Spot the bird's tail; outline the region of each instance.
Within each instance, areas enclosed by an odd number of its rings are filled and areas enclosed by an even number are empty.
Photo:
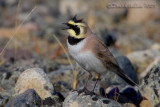
[[[119,76],[129,84],[132,86],[136,86],[139,87],[139,85],[132,80],[126,75],[125,75],[121,69],[119,69],[119,71],[117,73]]]

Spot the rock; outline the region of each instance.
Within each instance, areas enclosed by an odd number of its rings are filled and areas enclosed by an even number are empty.
[[[145,98],[149,99],[152,103],[152,106],[155,107],[159,107],[160,105],[160,62],[159,64],[152,66],[152,67],[144,78],[140,87],[140,90]]]
[[[56,69],[57,69],[57,64],[58,66],[57,62],[54,61],[50,59],[44,59],[43,57],[35,56],[34,60],[32,60],[32,62],[34,66],[32,67],[37,66],[38,68],[42,68],[45,72],[46,70],[46,73],[48,73]]]
[[[57,69],[57,63],[54,61],[50,59],[45,59],[41,57],[36,54],[33,54],[33,57],[23,57],[23,56],[19,58],[17,57],[15,61],[14,57],[10,56],[12,57],[6,57],[6,61],[7,59],[8,61],[4,63],[2,67],[0,69],[0,73],[3,72],[1,73],[6,72],[11,72],[12,75],[17,72],[22,72],[27,69],[32,68],[40,68],[40,67],[46,71],[47,73],[52,71],[56,69]],[[22,53],[20,54],[23,54],[25,51]],[[22,56],[18,54],[17,54],[17,55]],[[25,54],[26,56],[28,55],[26,54]],[[17,52],[19,52],[18,50]],[[1,74],[0,76],[1,77]],[[1,81],[1,78],[0,79]]]
[[[127,103],[123,104],[123,107],[136,107],[134,104],[130,103]]]
[[[116,32],[108,32],[108,33],[105,37],[105,42],[106,46],[109,46],[114,45],[115,41],[116,43],[117,37],[115,36],[118,36],[114,33]]]
[[[31,89],[28,89],[28,90],[21,94],[17,96],[8,102],[5,106],[6,107],[13,107],[11,106],[18,107],[28,107],[41,106],[42,102],[41,104],[41,99],[38,94],[37,94],[35,90]]]
[[[63,107],[115,107],[113,106],[118,107],[122,107],[122,105],[113,100],[112,100],[105,98],[104,98],[94,95],[90,96],[92,95],[84,95],[84,93],[83,93],[79,95],[78,94],[75,90],[74,92],[71,92],[69,96],[67,96],[63,104]]]
[[[54,83],[54,88],[56,92],[60,92],[65,96],[63,97],[67,97],[69,94],[69,93],[72,89],[72,88],[68,82],[60,81]]]
[[[0,3],[0,7],[5,8],[6,6],[6,1],[5,0],[1,0]]]
[[[0,92],[0,107],[5,107],[3,106],[7,104],[6,103],[10,100],[9,99],[11,96],[11,91],[2,91],[4,92]]]
[[[109,12],[108,15],[109,13],[112,17],[112,19],[114,23],[118,23],[122,21],[124,19],[125,19],[128,13],[128,9],[124,8],[118,8],[120,9],[113,8],[109,9],[109,7],[107,11]],[[110,2],[112,2],[111,0]],[[113,0],[113,2],[114,2],[114,1]]]
[[[51,80],[55,81],[53,82],[63,81],[67,81],[67,83],[72,84],[73,80],[73,76],[72,72],[71,68],[72,70],[71,66],[62,66],[60,67],[58,68],[60,69],[55,70],[52,72],[48,73],[49,78],[51,78]]]
[[[23,59],[29,59],[33,58],[33,55],[28,51],[20,49],[18,49],[17,52],[16,60]],[[15,62],[14,49],[10,49],[8,47],[4,53],[3,57],[13,63]],[[2,51],[2,48],[0,48],[0,51]],[[8,31],[7,30],[7,32],[8,32]]]
[[[153,66],[160,65],[160,57],[157,57],[147,68],[146,70],[139,75],[140,80],[142,80],[150,71],[153,67]]]
[[[156,43],[152,45],[151,48],[152,49],[156,50],[160,50],[160,44],[158,43]]]
[[[40,97],[44,100],[44,99],[49,97],[53,98],[53,97],[52,93],[54,92],[54,88],[50,80],[43,70],[39,68],[30,68],[32,69],[28,69],[23,72],[19,77],[16,84],[15,89],[14,97],[15,96],[16,96],[23,93],[27,90],[31,88],[35,90]]]
[[[118,99],[118,102],[125,103],[127,100],[127,102],[135,104],[136,106],[140,106],[139,105],[143,98],[140,92],[139,91],[139,90],[134,89],[136,88],[130,87],[125,87],[124,89],[120,91],[120,95]]]
[[[148,49],[148,47],[150,47],[153,43],[154,42],[149,39],[140,35],[135,33],[136,34],[132,35],[134,34],[128,35],[123,34],[123,36],[120,36],[117,40],[115,44],[116,47],[119,48],[120,51],[125,54],[133,52],[133,51]]]
[[[123,104],[127,103],[131,103],[137,106],[139,106],[141,102],[143,99],[143,98],[140,92],[136,88],[129,86],[124,87],[112,86],[113,87],[108,87],[105,91],[107,98],[115,100],[120,103]]]
[[[31,10],[34,6],[34,1],[27,0],[27,1],[22,2],[21,4],[21,8],[22,12],[27,12],[31,11]]]
[[[148,100],[147,99],[143,99],[140,104],[140,107],[152,107],[152,103]]]
[[[154,58],[155,60],[159,55],[160,57],[160,51],[151,49],[147,49],[149,50],[140,51],[136,51],[129,54],[127,56],[130,60],[136,69],[136,70],[138,73],[142,73],[153,60],[154,62]]]
[[[103,39],[104,37],[104,42],[106,46],[109,46],[114,45],[116,41],[118,36],[116,32],[116,30],[113,30],[109,31],[106,29],[99,31],[101,36],[102,36]]]
[[[128,58],[124,56],[117,56],[116,59],[120,67],[124,72],[124,73],[130,77],[134,82],[138,83],[139,82],[138,79],[137,74],[132,64]]]
[[[6,3],[6,4],[11,6],[12,5],[18,4],[16,3],[19,1],[13,0],[7,0]]]
[[[15,86],[17,80],[20,74],[20,72],[11,72],[11,71],[8,71],[2,74],[2,78],[0,79],[1,80],[0,83],[1,83],[1,85],[5,90],[11,90]],[[2,80],[1,79],[2,79]]]

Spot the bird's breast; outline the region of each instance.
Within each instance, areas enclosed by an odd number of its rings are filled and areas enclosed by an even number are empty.
[[[68,50],[70,54],[72,57],[77,55],[84,47],[86,42],[85,38],[84,40],[83,40],[78,43],[73,45],[72,43],[71,45],[68,39],[67,42]]]
[[[106,70],[106,69],[103,64],[90,50],[86,51],[81,51],[84,47],[85,46],[85,42],[87,41],[84,40],[79,43],[75,45],[70,45],[67,41],[68,47],[68,49],[70,54],[77,63],[84,69],[89,72],[95,72],[99,73],[107,71]]]

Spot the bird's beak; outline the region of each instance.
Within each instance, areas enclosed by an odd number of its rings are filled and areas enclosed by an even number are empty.
[[[61,23],[67,25],[69,24],[67,23]]]
[[[62,28],[62,30],[66,30],[71,28],[70,27],[68,23],[61,23],[68,26],[68,28]]]

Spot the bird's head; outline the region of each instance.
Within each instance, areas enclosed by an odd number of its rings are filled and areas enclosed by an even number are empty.
[[[66,23],[62,23],[68,26],[69,27],[64,29],[68,31],[67,32],[69,33],[69,35],[75,38],[84,38],[86,33],[87,33],[88,27],[88,26],[82,19],[78,20],[77,19],[75,15],[73,18]]]

